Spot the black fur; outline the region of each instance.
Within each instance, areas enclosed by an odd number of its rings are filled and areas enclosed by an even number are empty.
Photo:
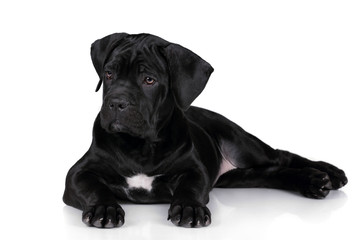
[[[103,103],[102,108],[94,123],[92,143],[89,150],[68,172],[63,200],[66,204],[83,210],[83,222],[90,226],[110,228],[123,225],[125,213],[119,204],[120,201],[130,201],[136,203],[170,203],[168,219],[178,226],[191,227],[208,226],[211,222],[211,214],[206,205],[209,200],[209,193],[213,187],[263,187],[295,190],[310,198],[323,198],[332,190],[338,189],[347,183],[347,179],[343,171],[325,162],[315,162],[286,151],[275,150],[224,117],[208,110],[189,106],[192,102],[203,90],[213,69],[208,63],[186,48],[149,34],[129,35],[125,33],[116,33],[94,42],[91,49],[92,62],[100,78],[97,91],[103,82]],[[130,180],[135,175],[154,180],[147,186],[143,185],[133,186]]]

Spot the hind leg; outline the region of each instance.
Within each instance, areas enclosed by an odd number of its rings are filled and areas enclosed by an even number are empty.
[[[279,150],[275,150],[254,136],[236,128],[231,139],[225,139],[223,138],[219,141],[220,151],[225,161],[231,163],[239,172],[244,171],[249,171],[245,169],[257,169],[254,174],[253,183],[248,179],[246,184],[255,185],[259,183],[263,185],[269,185],[269,187],[281,188],[298,190],[306,195],[312,195],[307,193],[307,185],[313,185],[312,181],[320,184],[325,183],[327,190],[336,190],[346,185],[348,181],[344,171],[328,163],[320,161],[313,161],[287,151]],[[327,176],[324,181],[319,181],[319,176],[325,175]],[[314,194],[315,198],[320,198],[321,195],[327,196],[325,191],[326,194]],[[327,184],[325,180],[330,180],[331,185]],[[314,177],[313,181],[308,180],[312,177]]]
[[[269,146],[253,135],[248,133],[236,124],[216,113],[203,109],[191,107],[186,113],[188,118],[193,121],[201,123],[200,125],[214,140],[216,146],[218,146],[220,156],[218,176],[214,177],[215,186],[228,187],[267,187],[297,190],[310,197],[320,198],[328,193],[328,189],[337,189],[343,186],[348,182],[344,172],[331,164],[324,162],[315,162],[289,152],[280,150],[276,150]],[[331,183],[329,184],[329,178]]]
[[[269,168],[247,169],[234,169],[220,176],[214,187],[227,188],[261,187],[282,189],[298,191],[305,196],[311,198],[320,199],[326,197],[332,188],[330,178],[327,173],[318,170],[314,168],[306,168],[300,169],[284,167],[267,167]]]
[[[250,135],[247,135],[252,137],[252,142],[241,139],[242,143],[241,148],[237,147],[235,144],[240,141],[236,139],[234,142],[222,144],[222,155],[226,162],[230,162],[236,169],[220,176],[215,186],[230,187],[264,187],[286,189],[296,190],[308,197],[321,198],[325,197],[329,192],[329,190],[336,190],[346,185],[348,181],[344,171],[328,163],[320,161],[316,162],[286,151],[273,149],[256,138]],[[252,144],[243,144],[249,142]]]

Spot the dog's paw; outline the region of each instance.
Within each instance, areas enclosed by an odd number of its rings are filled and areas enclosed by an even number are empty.
[[[329,193],[329,191],[333,189],[332,184],[330,178],[328,174],[319,170],[312,168],[306,168],[301,171],[301,174],[296,178],[298,179],[297,183],[299,190],[305,197],[319,199],[325,198]]]
[[[189,228],[196,227],[194,228],[201,227],[202,227],[210,225],[211,221],[211,214],[208,208],[204,206],[200,206],[195,204],[194,205],[190,204],[176,204],[171,206],[169,210],[168,220],[172,220],[170,221],[177,226],[187,227]]]
[[[315,167],[315,168],[320,170],[321,171],[325,172],[329,175],[332,185],[332,189],[335,190],[340,188],[346,185],[348,181],[344,171],[326,162],[318,161],[320,162],[316,162]]]
[[[83,212],[82,216],[82,220],[85,224],[89,226],[93,226],[99,228],[110,228],[119,227],[123,225],[124,223],[124,219],[125,213],[122,208],[118,205],[113,205],[109,206],[105,205],[95,205],[97,206],[90,207]]]

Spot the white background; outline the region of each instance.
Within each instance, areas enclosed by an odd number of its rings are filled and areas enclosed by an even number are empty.
[[[359,240],[358,223],[360,195],[359,186],[360,86],[360,12],[359,1],[255,1],[129,1],[103,1],[0,1],[1,42],[0,47],[0,106],[1,186],[0,239],[9,239],[202,239],[337,239],[341,237]],[[61,200],[66,172],[86,151],[90,144],[93,121],[101,105],[101,93],[94,93],[98,78],[90,60],[90,44],[95,40],[113,32],[151,33],[189,48],[212,64],[215,70],[205,90],[193,104],[222,113],[273,147],[285,149],[316,160],[325,160],[345,169],[350,183],[340,191],[334,191],[324,200],[311,200],[291,192],[265,189],[248,189],[214,190],[211,194],[212,226],[202,229],[184,229],[174,227],[166,220],[168,205],[125,205],[126,223],[121,229],[105,230],[85,227],[81,221],[81,212],[63,204]]]

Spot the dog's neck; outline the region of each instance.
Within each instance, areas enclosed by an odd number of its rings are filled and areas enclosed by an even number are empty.
[[[159,121],[158,126],[157,124],[156,129],[154,132],[153,138],[151,138],[148,140],[155,142],[169,141],[171,139],[175,136],[180,134],[181,135],[180,133],[187,132],[187,127],[186,120],[182,111],[176,107],[173,107],[170,112],[171,113],[164,117],[162,121]]]

